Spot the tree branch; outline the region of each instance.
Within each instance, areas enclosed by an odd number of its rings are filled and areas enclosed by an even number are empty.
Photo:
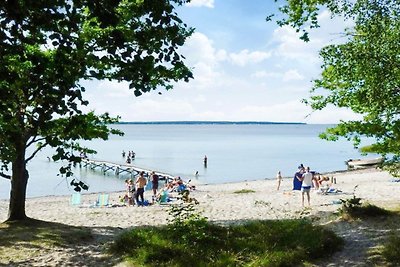
[[[4,172],[0,172],[0,177],[2,177],[9,180],[11,179],[11,176],[3,173]]]
[[[26,158],[25,163],[26,163],[32,159],[33,158],[34,158],[37,153],[43,148],[49,144],[47,142],[41,145],[32,153],[30,157]]]
[[[26,147],[28,147],[34,143],[39,141],[46,140],[46,138],[42,137],[44,138],[40,138],[36,139],[37,137],[38,136],[34,136],[31,141],[27,143]]]

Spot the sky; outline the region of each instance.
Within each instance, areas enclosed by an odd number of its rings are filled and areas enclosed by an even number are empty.
[[[121,116],[121,121],[257,121],[319,123],[330,123],[359,118],[349,110],[329,107],[322,111],[312,112],[301,100],[310,96],[309,92],[312,86],[312,80],[318,78],[321,72],[321,61],[317,52],[325,45],[343,41],[340,34],[350,23],[338,18],[332,19],[328,11],[321,11],[319,18],[321,27],[310,32],[311,41],[307,43],[300,40],[296,31],[288,27],[279,27],[273,22],[266,22],[266,17],[277,9],[278,4],[271,0],[192,0],[191,3],[177,9],[178,15],[188,26],[195,28],[195,32],[180,50],[186,58],[185,64],[193,70],[194,78],[189,83],[181,82],[175,84],[173,90],[163,91],[161,95],[156,92],[148,93],[136,98],[126,83],[104,81],[85,83],[86,91],[85,97],[90,103],[89,108],[97,113],[109,112],[113,116]]]

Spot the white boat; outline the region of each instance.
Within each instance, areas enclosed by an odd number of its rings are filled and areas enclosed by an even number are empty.
[[[351,159],[347,161],[346,162],[349,167],[354,168],[360,168],[373,166],[382,163],[384,159],[382,158],[371,158],[369,159]]]

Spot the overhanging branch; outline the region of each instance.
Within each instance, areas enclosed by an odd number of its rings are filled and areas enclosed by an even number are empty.
[[[33,158],[34,158],[37,153],[43,148],[48,145],[48,143],[44,143],[41,145],[39,145],[37,149],[32,153],[30,157],[26,158],[25,163],[26,163],[32,159]]]
[[[9,180],[11,179],[11,176],[6,174],[2,172],[0,172],[0,177],[2,177]]]

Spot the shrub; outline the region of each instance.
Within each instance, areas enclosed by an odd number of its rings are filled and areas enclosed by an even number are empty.
[[[358,186],[359,185],[355,185],[353,192],[353,197],[348,199],[341,199],[342,205],[341,209],[339,210],[342,217],[346,219],[365,218],[387,216],[391,214],[391,212],[382,208],[376,206],[371,204],[363,204],[360,198],[355,196],[355,191]]]

